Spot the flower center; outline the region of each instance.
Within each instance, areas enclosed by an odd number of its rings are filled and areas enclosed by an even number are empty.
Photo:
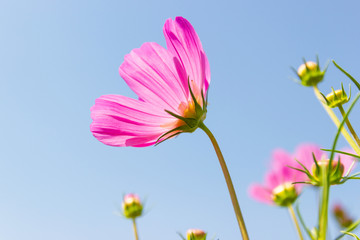
[[[195,104],[194,103],[191,99],[188,103],[181,102],[181,103],[178,108],[184,118],[196,118]]]

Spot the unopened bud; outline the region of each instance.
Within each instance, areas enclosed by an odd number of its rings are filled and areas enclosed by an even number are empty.
[[[197,229],[189,229],[187,232],[187,240],[206,240],[206,235],[207,235],[203,230]]]
[[[324,77],[325,73],[325,71],[321,71],[317,63],[310,61],[309,61],[299,66],[297,73],[301,81],[301,84],[305,86],[315,86],[320,82],[321,82]]]
[[[346,228],[350,226],[353,222],[353,221],[348,215],[345,211],[341,204],[336,204],[333,208],[333,213],[334,215],[336,220],[341,227]]]
[[[298,196],[298,194],[295,188],[294,184],[290,183],[285,183],[276,187],[272,192],[272,199],[276,205],[285,207],[290,205],[295,201]]]
[[[339,90],[334,91],[330,93],[326,96],[326,101],[327,105],[331,108],[333,108],[337,107],[346,103],[350,100],[347,95],[343,89],[339,89]]]
[[[341,181],[344,171],[344,166],[339,159],[340,162],[336,161],[332,161],[329,177],[330,184],[337,184]],[[323,170],[324,168],[328,169],[329,165],[329,160],[321,160],[316,162],[318,163],[316,164],[314,163],[311,168],[312,173],[317,185],[321,185],[322,180],[322,176]]]
[[[124,196],[123,203],[122,202],[123,213],[126,218],[135,218],[141,216],[143,208],[139,197],[135,194],[128,194]]]

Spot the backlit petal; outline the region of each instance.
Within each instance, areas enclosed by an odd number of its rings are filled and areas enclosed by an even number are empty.
[[[138,95],[139,99],[158,106],[170,111],[178,113],[178,108],[182,101],[187,103],[187,95],[188,89],[184,87],[183,82],[186,81],[186,75],[179,62],[172,53],[155,43],[145,43],[140,48],[132,50],[130,54],[126,55],[123,63],[119,69],[119,73],[133,91]]]
[[[255,199],[261,202],[272,204],[273,203],[271,194],[272,196],[271,190],[270,190],[259,184],[252,184],[249,189],[249,195]]]
[[[155,143],[159,136],[169,130],[168,126],[177,120],[152,104],[118,95],[106,95],[97,99],[95,104],[91,109],[91,116],[93,121],[90,127],[93,134],[98,140],[108,145],[115,146],[140,146],[151,145]]]
[[[181,17],[176,17],[176,20],[168,19],[164,26],[164,34],[166,39],[167,47],[171,52],[179,58],[181,63],[190,79],[195,82],[197,87],[201,89],[206,93],[210,82],[210,72],[209,63],[201,44],[200,40],[192,25],[185,19]]]

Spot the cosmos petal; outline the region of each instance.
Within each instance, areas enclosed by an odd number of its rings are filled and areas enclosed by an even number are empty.
[[[94,136],[100,141],[108,145],[115,146],[139,146],[143,144],[148,145],[156,143],[158,137],[170,129],[164,126],[171,126],[171,123],[175,121],[171,116],[148,103],[117,95],[106,95],[97,99],[94,106],[91,109],[91,116],[93,120],[90,128]]]
[[[179,58],[181,63],[189,77],[191,81],[192,79],[196,84],[196,85],[206,93],[210,82],[210,70],[209,63],[204,51],[200,40],[192,25],[185,19],[177,16],[175,20],[169,19],[165,23],[163,31],[166,39],[167,47],[171,52]]]
[[[252,184],[249,189],[249,195],[253,198],[259,201],[264,203],[271,204],[273,203],[272,199],[272,195],[271,190],[270,190],[259,184]]]
[[[184,86],[183,82],[188,80],[185,73],[179,62],[172,53],[155,43],[144,43],[140,48],[132,50],[130,54],[126,55],[123,63],[119,69],[119,73],[129,86],[138,96],[140,100],[160,106],[164,109],[179,113],[178,110],[178,106],[183,102],[187,102],[188,89]]]

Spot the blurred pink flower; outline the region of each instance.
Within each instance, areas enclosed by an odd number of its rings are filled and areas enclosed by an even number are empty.
[[[250,187],[249,192],[252,198],[265,203],[285,206],[295,201],[297,196],[300,192],[301,188],[303,184],[291,184],[294,182],[311,182],[315,185],[319,183],[310,180],[306,174],[300,171],[291,168],[304,169],[298,162],[299,162],[312,174],[312,170],[314,167],[314,156],[318,163],[328,159],[327,152],[320,150],[320,147],[314,144],[303,144],[298,146],[294,154],[292,156],[283,150],[279,149],[274,151],[272,158],[270,169],[265,178],[265,182],[263,185],[259,184],[252,184]],[[350,156],[342,154],[336,154],[334,158],[334,163],[337,163],[340,156],[340,163],[342,164],[343,168],[342,176],[351,171],[354,158]],[[348,148],[341,151],[352,153]]]
[[[316,177],[314,173],[316,167],[313,155],[314,155],[316,160],[318,164],[327,164],[329,157],[330,153],[320,150],[319,146],[312,144],[303,144],[298,147],[295,154],[295,159],[302,163],[309,172]],[[351,172],[351,171],[355,165],[354,162],[354,158],[348,155],[342,154],[335,154],[333,160],[333,169],[335,169],[337,164],[340,158],[340,168],[339,170],[341,175],[337,177],[339,177],[334,183],[341,180],[340,177],[343,177],[347,174]],[[347,148],[340,150],[343,152],[352,153],[353,155],[354,151],[353,150]],[[305,181],[311,181],[305,173],[301,173],[306,176]],[[316,181],[312,184],[316,185]],[[301,166],[300,169],[304,169]]]
[[[256,183],[251,185],[249,190],[250,196],[259,201],[270,204],[274,204],[282,206],[286,206],[290,204],[295,201],[297,196],[300,192],[302,186],[299,184],[292,184],[293,182],[304,181],[305,178],[303,173],[299,171],[293,169],[288,166],[298,168],[301,166],[294,159],[294,157],[282,149],[278,149],[273,152],[272,157],[270,169],[266,175],[264,184],[258,184]]]
[[[97,139],[105,144],[113,146],[124,146],[143,147],[151,145],[183,132],[193,132],[197,127],[197,123],[204,120],[206,116],[206,103],[205,98],[210,81],[210,70],[208,61],[199,38],[191,24],[185,19],[177,16],[175,20],[169,19],[165,22],[163,30],[167,46],[167,50],[156,43],[148,42],[143,44],[140,48],[132,50],[126,57],[119,69],[120,74],[127,84],[138,96],[138,100],[119,95],[105,95],[95,100],[95,104],[91,109],[91,116],[93,120],[90,128],[93,134]],[[191,119],[187,122],[180,118]],[[191,96],[191,89],[194,96]]]

